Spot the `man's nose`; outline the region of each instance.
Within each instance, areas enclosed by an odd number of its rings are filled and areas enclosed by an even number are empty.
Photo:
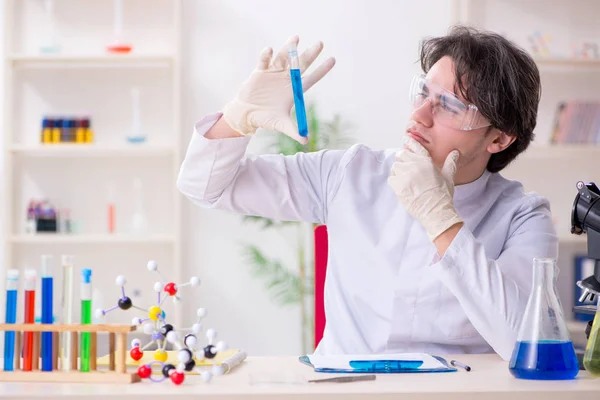
[[[430,99],[426,99],[420,106],[415,108],[411,114],[412,120],[419,123],[428,128],[432,126],[433,122],[432,103]]]

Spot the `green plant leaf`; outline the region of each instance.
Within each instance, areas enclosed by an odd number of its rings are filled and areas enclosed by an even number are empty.
[[[257,272],[263,271],[265,267],[268,262],[267,258],[264,255],[257,247],[252,245],[248,245],[244,250],[244,255],[247,262],[251,264],[255,267]]]
[[[286,135],[277,132],[274,142],[269,146],[270,152],[286,155],[293,155],[300,152],[306,152],[306,147],[295,140]]]
[[[254,276],[265,279],[265,284],[267,289],[270,293],[271,297],[281,305],[286,305],[298,303],[301,299],[301,293],[306,290],[301,286],[306,284],[301,281],[297,275],[283,266],[280,261],[269,259],[257,246],[251,245],[246,245],[243,252],[245,260],[251,267],[251,271]]]
[[[265,229],[273,227],[275,228],[290,225],[298,224],[298,221],[280,221],[267,218],[258,216],[246,215],[242,218],[243,222],[256,223],[260,225],[261,229]]]
[[[321,138],[320,124],[316,109],[314,104],[310,104],[307,110],[307,123],[309,128],[308,145],[308,152],[313,152],[318,151],[322,149],[320,146]]]
[[[300,152],[315,152],[327,149],[340,149],[347,148],[353,144],[353,137],[352,132],[354,128],[352,125],[342,120],[341,116],[337,113],[330,121],[321,121],[314,103],[310,103],[307,107],[306,111],[309,130],[308,145],[303,145],[286,135],[278,132],[271,132],[273,136],[270,144],[267,148],[269,152],[277,154],[289,155],[293,155]],[[292,109],[291,116],[294,121],[296,120],[294,108]]]

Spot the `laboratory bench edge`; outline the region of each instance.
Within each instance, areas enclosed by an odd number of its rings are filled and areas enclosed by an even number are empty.
[[[600,378],[594,378],[586,371],[581,371],[574,381],[533,381],[516,379],[509,372],[508,363],[495,354],[444,355],[449,360],[455,359],[472,367],[470,373],[460,368],[457,372],[395,374],[378,374],[375,381],[344,383],[307,383],[309,379],[325,378],[340,375],[318,373],[308,366],[301,364],[296,356],[266,357],[250,357],[228,374],[215,377],[211,383],[204,383],[198,375],[186,376],[184,383],[178,386],[167,380],[156,384],[146,380],[139,383],[128,384],[16,383],[5,382],[0,385],[0,399],[42,399],[49,400],[86,397],[120,399],[217,399],[223,400],[238,399],[322,399],[326,400],[341,399],[420,399],[424,400],[457,399],[542,399],[546,400],[600,398]]]

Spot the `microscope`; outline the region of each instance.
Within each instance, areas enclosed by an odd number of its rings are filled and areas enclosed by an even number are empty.
[[[576,185],[578,191],[573,204],[571,219],[571,233],[579,235],[583,233],[587,233],[587,256],[595,261],[593,275],[577,282],[577,286],[583,290],[578,302],[585,302],[588,298],[592,303],[596,297],[600,295],[600,189],[592,182],[588,184],[579,181]],[[596,315],[596,305],[582,305],[573,307],[573,311],[579,313]],[[593,320],[588,322],[585,332],[588,341],[592,325]],[[577,354],[580,362],[581,368],[581,358],[584,354]]]

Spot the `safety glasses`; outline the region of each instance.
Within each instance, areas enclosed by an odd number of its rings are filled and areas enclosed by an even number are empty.
[[[410,87],[410,99],[411,103],[415,109],[423,106],[426,102],[430,102],[432,114],[436,122],[451,128],[466,131],[477,129],[491,125],[481,114],[475,105],[471,104],[465,104],[460,100],[451,92],[427,80],[423,74],[414,77]]]

